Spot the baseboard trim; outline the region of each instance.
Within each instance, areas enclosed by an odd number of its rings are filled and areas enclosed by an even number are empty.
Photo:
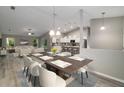
[[[124,87],[124,80],[114,77],[113,77],[109,75],[105,74],[95,71],[88,70],[90,71],[88,72],[90,72],[104,78],[113,82],[116,84],[117,84]]]

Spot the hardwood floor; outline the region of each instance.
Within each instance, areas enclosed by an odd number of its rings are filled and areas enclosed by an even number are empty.
[[[8,56],[4,57],[0,57],[0,86],[3,87],[1,86],[6,87],[13,87],[18,86],[19,87],[23,87],[23,84],[25,86],[24,87],[29,85],[26,85],[29,83],[26,82],[26,78],[25,77],[22,72],[23,66],[23,60],[19,58],[14,58],[10,53]],[[24,77],[22,77],[23,75]],[[24,84],[22,83],[26,83]]]
[[[32,85],[32,84],[28,82],[26,77],[24,73],[23,75],[23,64],[24,66],[23,58],[14,57],[12,54],[9,54],[5,57],[0,57],[0,87],[31,87]],[[89,76],[88,80],[87,78],[84,78],[84,84],[83,86],[81,85],[79,76],[77,77],[79,78],[73,81],[69,84],[68,83],[67,87],[120,87],[120,86],[114,83],[104,79],[96,76],[90,73]]]

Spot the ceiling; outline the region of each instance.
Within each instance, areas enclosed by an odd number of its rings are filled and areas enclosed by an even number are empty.
[[[32,29],[31,32],[34,33],[35,36],[39,36],[47,32],[51,29],[52,29],[53,19],[53,7],[51,6],[16,6],[16,8],[15,10],[11,10],[9,6],[0,6],[0,32],[4,33],[5,34],[13,34],[24,35],[28,35],[27,33],[29,32],[28,29]],[[79,26],[80,20],[80,15],[79,10],[82,9],[83,9],[84,13],[83,21],[85,26],[89,26],[90,25],[90,21],[89,20],[93,18],[100,18],[102,17],[101,12],[106,12],[105,17],[109,17],[124,16],[124,7],[122,6],[76,6],[55,6],[56,18],[56,30],[59,26],[60,27],[60,31],[62,32],[70,30],[78,26]]]

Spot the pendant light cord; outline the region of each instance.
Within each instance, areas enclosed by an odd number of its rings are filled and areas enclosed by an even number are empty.
[[[55,19],[56,15],[55,10],[55,6],[53,6],[53,28],[55,31],[55,27],[56,21]]]
[[[104,18],[105,12],[102,12],[103,18],[103,27],[104,25],[104,20],[105,22]]]

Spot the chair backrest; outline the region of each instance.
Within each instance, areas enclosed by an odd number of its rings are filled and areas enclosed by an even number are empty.
[[[19,53],[20,56],[29,55],[32,51],[34,47],[32,46],[16,46],[15,49],[16,52]]]
[[[54,87],[56,83],[56,74],[54,72],[50,71],[49,71],[46,69],[42,67],[39,67],[39,77],[40,85],[43,87]]]
[[[30,66],[29,69],[29,73],[34,76],[39,76],[39,67],[41,67],[41,66],[38,62],[34,61]]]
[[[28,67],[33,61],[32,58],[28,57],[25,55],[24,56],[24,65]]]
[[[20,52],[19,47],[15,47],[15,52],[18,53]]]
[[[37,53],[44,52],[44,48],[35,48],[34,50],[33,48],[33,53]]]
[[[2,49],[1,51],[0,49],[0,54],[6,54],[8,52],[4,49]]]

